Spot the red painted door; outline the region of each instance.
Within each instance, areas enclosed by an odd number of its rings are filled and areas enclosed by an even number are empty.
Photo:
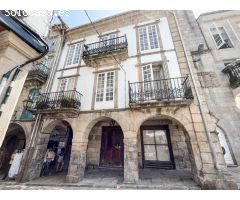
[[[100,164],[101,166],[116,167],[122,167],[123,165],[123,154],[124,150],[123,139],[123,134],[121,128],[118,126],[108,126],[102,128],[102,138],[101,149]]]

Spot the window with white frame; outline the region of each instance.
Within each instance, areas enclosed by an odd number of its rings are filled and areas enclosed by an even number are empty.
[[[227,33],[224,27],[217,27],[214,23],[210,29],[211,34],[216,45],[218,49],[231,48],[233,47],[233,45],[230,38]]]
[[[99,73],[97,79],[96,97],[96,102],[111,101],[113,101],[114,89],[114,71],[110,72]]]
[[[75,79],[74,77],[72,78],[65,78],[60,80],[59,91],[66,91],[73,90],[74,88]]]
[[[139,37],[140,45],[140,50],[143,51],[155,49],[159,48],[159,44],[157,34],[156,25],[148,25],[150,26],[146,26],[138,28]]]
[[[104,41],[103,44],[104,45],[114,45],[115,43],[116,34],[109,34],[111,35],[106,35],[101,37],[100,41]]]
[[[66,64],[67,66],[79,64],[80,60],[81,46],[81,44],[79,43],[74,43],[76,44],[71,44],[69,47],[69,51],[67,60]]]

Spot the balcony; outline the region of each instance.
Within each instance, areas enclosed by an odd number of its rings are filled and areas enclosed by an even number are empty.
[[[228,78],[229,78],[230,86],[235,89],[236,88],[239,86],[240,86],[240,63],[236,63],[233,65],[229,65],[221,71],[226,74],[227,74]]]
[[[159,106],[160,105],[166,105],[171,104],[173,105],[188,104],[192,101],[193,97],[192,90],[189,81],[189,77],[187,76],[185,77],[174,78],[155,80],[151,81],[139,82],[129,83],[129,103],[130,107],[138,107],[144,105],[151,105],[155,104]]]
[[[81,104],[81,98],[82,94],[75,90],[71,90],[69,91],[65,91],[48,93],[44,93],[39,96],[36,102],[36,107],[37,113],[44,114],[48,116],[49,118],[62,117],[74,117],[78,116],[80,110]]]
[[[108,59],[109,62],[114,61],[112,54],[115,58],[119,59],[119,61],[127,59],[128,54],[128,50],[127,49],[128,45],[126,35],[123,36],[106,40],[103,40],[98,42],[85,45],[84,44],[83,59],[84,61],[87,65],[92,66],[96,66],[96,64],[102,64],[100,63],[104,61],[102,58]],[[101,63],[103,64],[105,64],[105,63]]]
[[[48,67],[47,68],[44,64],[40,63],[42,64],[38,64],[32,67],[33,68],[29,71],[28,75],[27,80],[29,82],[39,83],[36,85],[41,85],[45,83],[47,80],[49,72],[50,71]]]

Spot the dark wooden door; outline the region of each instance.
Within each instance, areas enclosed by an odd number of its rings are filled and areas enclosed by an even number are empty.
[[[161,126],[145,126],[141,127],[142,153],[143,151],[143,163],[144,167],[153,167],[167,169],[174,169],[175,167],[172,148],[168,126],[164,125]]]
[[[100,166],[111,167],[122,167],[123,165],[124,146],[123,141],[123,134],[121,128],[118,126],[106,126],[102,128],[102,132],[101,149],[100,162]]]

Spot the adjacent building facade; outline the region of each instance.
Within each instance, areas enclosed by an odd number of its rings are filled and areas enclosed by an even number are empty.
[[[28,106],[18,119],[21,121],[21,116],[34,113],[36,117],[34,122],[21,122],[30,138],[27,142],[26,154],[21,167],[21,181],[34,179],[40,176],[45,155],[49,148],[61,147],[66,149],[64,169],[66,173],[66,181],[73,183],[82,179],[86,169],[102,167],[107,168],[121,168],[124,172],[123,178],[125,183],[135,183],[139,181],[140,170],[148,167],[171,170],[190,170],[196,183],[204,189],[225,189],[236,188],[236,183],[228,171],[222,148],[222,140],[218,133],[224,128],[219,124],[218,118],[223,119],[221,115],[216,118],[213,109],[220,111],[211,104],[206,87],[202,87],[201,71],[196,67],[197,63],[195,59],[200,56],[211,54],[205,49],[199,53],[200,44],[207,45],[203,35],[191,11],[131,11],[100,20],[94,23],[94,28],[90,23],[63,31],[58,27],[59,40],[56,46],[56,51],[45,91],[38,94],[35,100],[31,94],[23,91],[25,95],[19,102],[28,98],[32,103],[30,110]],[[237,134],[237,126],[232,125],[236,131],[232,134]],[[227,90],[231,91],[227,85]]]
[[[240,122],[239,97],[240,88],[239,87],[239,72],[240,36],[240,11],[217,11],[210,13],[203,14],[197,19],[205,39],[205,47],[202,51],[194,52],[195,62],[195,66],[198,71],[198,75],[205,94],[211,116],[216,120],[218,134],[223,151],[226,164],[229,166],[239,165],[239,141],[240,137],[239,126]]]

